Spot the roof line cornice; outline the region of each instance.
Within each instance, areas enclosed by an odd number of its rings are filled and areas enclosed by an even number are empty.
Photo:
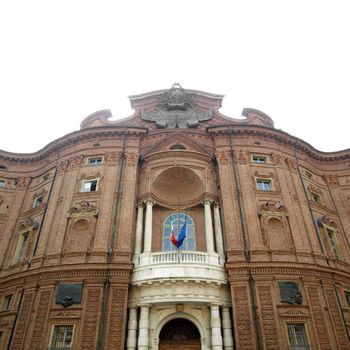
[[[314,159],[322,161],[347,160],[350,159],[350,149],[333,152],[324,152],[316,149],[308,143],[283,131],[256,125],[244,125],[226,124],[224,125],[210,126],[206,128],[207,132],[213,135],[228,135],[232,132],[232,135],[237,135],[258,136],[274,140],[289,146],[298,151],[304,152],[307,155]]]
[[[37,152],[25,154],[26,153],[14,153],[0,150],[0,160],[23,163],[30,163],[38,161],[57,153],[68,147],[76,144],[82,141],[92,140],[103,137],[111,137],[127,135],[131,136],[132,135],[138,136],[148,132],[148,128],[131,126],[125,125],[127,126],[118,126],[114,127],[108,126],[103,126],[81,130],[73,132],[53,141]]]

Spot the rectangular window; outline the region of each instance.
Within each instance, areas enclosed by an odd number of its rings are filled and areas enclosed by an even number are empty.
[[[49,350],[67,350],[72,349],[73,331],[73,325],[54,325],[54,327],[50,346]]]
[[[335,232],[329,229],[327,229],[327,233],[329,238],[330,243],[333,253],[336,258],[336,259],[340,260],[341,258],[340,250],[336,239],[336,235]]]
[[[350,292],[345,292],[345,297],[348,305],[350,305]]]
[[[12,298],[12,294],[8,295],[6,295],[3,299],[1,306],[1,311],[8,311],[10,309]]]
[[[102,157],[97,157],[93,158],[89,158],[88,160],[88,164],[91,165],[97,165],[102,164]]]
[[[303,323],[288,323],[287,326],[289,343],[290,347],[291,350],[308,350],[310,349],[306,332],[305,324]]]
[[[28,240],[29,234],[29,232],[25,232],[21,234],[20,235],[16,250],[13,263],[18,263],[22,258],[24,254],[25,248]]]
[[[42,178],[44,182],[45,181],[49,178],[49,173],[45,174]]]
[[[43,204],[44,196],[38,196],[40,197],[36,197],[34,201],[34,207],[36,207],[40,205],[42,202]]]
[[[6,181],[4,179],[0,179],[0,188],[5,188]]]
[[[263,156],[253,156],[252,158],[254,163],[267,163],[267,158]]]
[[[272,191],[272,185],[271,180],[261,179],[256,179],[256,185],[258,190],[267,191]]]
[[[96,180],[93,180],[89,181],[85,181],[84,180],[83,187],[82,191],[85,192],[97,191],[97,185],[98,181]]]

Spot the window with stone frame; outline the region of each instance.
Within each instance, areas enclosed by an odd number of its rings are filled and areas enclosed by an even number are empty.
[[[331,228],[326,228],[326,230],[328,238],[332,251],[333,254],[337,260],[342,260],[342,256],[340,248],[338,242],[335,230],[329,229]]]
[[[101,157],[90,157],[92,158],[88,158],[88,165],[99,165],[103,163],[103,158]]]
[[[2,179],[0,179],[0,189],[3,188],[5,188],[6,182],[6,180]]]
[[[1,311],[6,311],[10,310],[12,298],[12,294],[7,294],[9,295],[5,295],[2,300],[1,305]]]
[[[19,237],[13,260],[13,264],[20,262],[25,254],[25,251],[27,247],[27,243],[29,238],[29,231],[26,231],[19,234]]]
[[[311,184],[308,187],[308,189],[310,193],[312,201],[316,203],[321,204],[321,193],[322,193],[320,189]]]
[[[179,249],[182,250],[196,251],[196,244],[194,223],[192,218],[187,214],[182,212],[170,214],[164,221],[163,226],[162,251],[176,251],[178,248],[171,242],[172,230],[174,230],[175,239],[178,239],[181,231],[186,221],[186,237],[183,242]]]
[[[260,178],[256,178],[256,189],[262,191],[272,191],[273,189],[272,184],[272,180],[270,179]]]
[[[72,349],[74,330],[74,325],[65,325],[59,324],[61,325],[53,325],[52,335],[51,338],[49,350],[68,350]]]
[[[267,157],[258,155],[252,155],[252,160],[254,163],[258,163],[262,164],[263,163],[267,163]]]
[[[81,191],[84,192],[94,192],[98,190],[98,179],[94,179],[90,180],[84,180],[83,182]]]
[[[309,350],[310,348],[307,333],[306,328],[304,323],[287,323],[287,329],[289,345],[291,350]]]

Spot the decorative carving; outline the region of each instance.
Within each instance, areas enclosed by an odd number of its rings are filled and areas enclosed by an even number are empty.
[[[83,164],[84,156],[82,155],[80,155],[69,159],[68,166],[66,170],[67,171],[68,171],[77,167]]]
[[[274,178],[274,177],[273,173],[269,172],[269,173],[259,171],[255,171],[254,176],[261,179],[270,179]]]
[[[280,300],[283,302],[287,302],[290,304],[297,304],[301,305],[303,300],[301,292],[300,292],[298,284],[294,282],[278,282],[280,293]]]
[[[106,349],[116,349],[120,348],[121,339],[123,339],[124,329],[124,313],[126,312],[127,296],[127,288],[112,288],[111,295],[111,311],[109,314],[108,327],[106,341]]]
[[[251,317],[251,310],[248,299],[249,293],[247,286],[232,286],[232,296],[234,304],[235,313],[234,314],[236,327],[237,337],[236,342],[237,349],[256,349],[254,338],[255,340],[255,332],[253,328],[253,321]]]
[[[261,313],[261,318],[263,325],[263,330],[265,334],[266,344],[265,349],[280,349],[278,330],[275,317],[273,305],[273,299],[270,286],[257,286],[259,298]]]
[[[324,226],[325,225],[330,227],[337,228],[337,224],[335,220],[326,215],[323,216],[317,219],[317,223],[319,227],[323,228]]]
[[[43,334],[47,319],[48,315],[50,301],[51,295],[51,290],[44,290],[40,292],[40,297],[34,325],[31,342],[30,349],[41,349],[41,343],[43,339]]]
[[[248,162],[250,158],[250,153],[248,151],[244,151],[240,150],[241,151],[234,151],[234,155],[235,159],[239,162]]]
[[[274,200],[270,200],[260,205],[258,212],[259,212],[259,215],[267,215],[272,214],[272,213],[276,215],[276,213],[279,214],[286,215],[287,211],[286,207],[282,204],[280,202],[272,201]]]
[[[215,153],[216,158],[218,162],[219,163],[223,164],[227,164],[229,162],[230,156],[230,151],[223,151]]]
[[[309,184],[308,186],[308,190],[313,193],[320,195],[322,194],[322,191],[318,188],[312,184]]]
[[[308,317],[308,313],[306,311],[298,309],[292,308],[288,308],[287,310],[283,310],[279,312],[280,316],[287,317]]]
[[[96,346],[96,342],[97,332],[99,325],[99,317],[101,305],[102,290],[99,288],[92,288],[88,289],[86,297],[86,304],[89,306],[84,314],[84,317],[82,321],[82,325],[81,340],[80,349],[94,349]]]
[[[139,158],[139,154],[137,153],[130,152],[126,152],[125,156],[126,158],[126,163],[129,165],[133,165],[137,164]]]
[[[273,162],[273,163],[277,165],[277,164],[281,164],[282,163],[282,159],[281,155],[275,153],[271,153],[271,159]]]
[[[295,171],[297,168],[297,162],[296,160],[291,158],[287,158],[286,161],[287,164],[289,169],[293,171]]]
[[[30,217],[25,219],[19,223],[19,227],[18,231],[26,231],[37,230],[39,227],[39,223],[32,218]]]
[[[34,297],[34,293],[35,292],[31,291],[29,292],[25,292],[24,294],[22,303],[21,308],[19,312],[18,319],[13,338],[11,349],[15,350],[19,350],[22,349],[22,346],[25,339],[25,333],[28,323],[30,315],[31,308],[33,301]]]
[[[32,178],[30,177],[20,177],[16,179],[16,183],[17,187],[21,188],[25,188],[29,186],[30,183]]]
[[[64,173],[67,169],[69,162],[67,158],[66,160],[60,161],[57,165],[56,170],[57,168],[57,173],[59,174]]]
[[[114,152],[107,152],[106,154],[105,152],[104,158],[107,164],[108,163],[113,163],[113,164],[117,163],[120,158],[120,153]]]
[[[316,330],[319,341],[320,347],[321,350],[327,350],[331,349],[331,346],[326,322],[325,321],[325,317],[321,303],[318,288],[314,286],[307,286],[307,292],[309,299],[311,312],[313,317]]]
[[[89,216],[93,216],[97,217],[98,215],[98,211],[97,207],[84,200],[76,204],[76,206],[72,207],[69,212],[68,215],[70,217]]]
[[[161,95],[157,106],[158,110],[156,111],[149,111],[141,110],[141,118],[144,120],[156,122],[156,126],[159,128],[193,128],[198,126],[199,121],[204,121],[212,118],[212,110],[210,109],[206,111],[195,111],[196,104],[195,103],[195,95],[187,92],[176,82],[171,89]]]
[[[56,295],[56,299],[55,303],[58,305],[61,305],[66,308],[74,304],[80,304],[81,302],[82,293],[83,285],[82,283],[76,283],[74,284],[60,284],[57,286]]]
[[[338,184],[338,176],[336,175],[324,175],[323,177],[327,184],[331,186],[337,186]]]
[[[53,318],[77,318],[80,316],[75,313],[67,311],[63,311],[56,313],[51,316]]]

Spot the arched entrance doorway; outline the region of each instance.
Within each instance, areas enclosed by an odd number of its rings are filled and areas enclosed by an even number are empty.
[[[177,318],[170,321],[165,324],[161,330],[159,336],[159,350],[201,350],[200,334],[196,326],[191,322],[185,319],[181,318]]]

